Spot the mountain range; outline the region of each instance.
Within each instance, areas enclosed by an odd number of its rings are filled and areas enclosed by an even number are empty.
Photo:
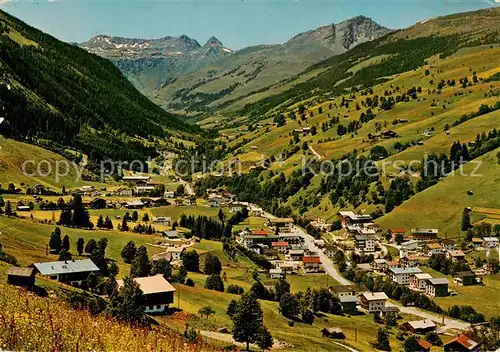
[[[86,42],[79,44],[82,48],[112,61],[134,85],[140,91],[147,95],[159,88],[164,84],[180,76],[197,70],[223,57],[230,55],[233,51],[223,46],[217,38],[212,37],[202,46],[195,40],[183,35],[176,37],[165,37],[157,39],[137,39],[99,35]]]
[[[186,36],[161,38],[152,40],[112,37],[100,35],[80,44],[82,48],[111,60],[139,90],[167,109],[189,115],[209,112],[219,105],[288,78],[302,71],[311,65],[349,50],[361,43],[375,39],[390,33],[390,29],[381,26],[369,18],[361,15],[337,24],[328,25],[296,35],[285,43],[278,45],[261,45],[245,48],[235,52],[223,46],[221,42],[212,36],[203,47],[197,41]]]

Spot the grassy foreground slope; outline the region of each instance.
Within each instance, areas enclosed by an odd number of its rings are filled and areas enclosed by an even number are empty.
[[[404,226],[408,228],[419,227],[439,228],[441,238],[446,234],[450,237],[455,237],[460,231],[460,221],[464,207],[500,208],[500,166],[497,154],[500,148],[488,153],[463,167],[463,175],[458,171],[442,180],[435,185],[417,194],[392,211],[376,221],[383,228],[392,228]],[[468,190],[472,191],[474,195],[467,195]],[[473,173],[479,176],[465,176]]]
[[[376,341],[376,331],[379,326],[373,320],[372,315],[358,316],[339,316],[323,313],[321,317],[317,317],[312,325],[299,322],[295,322],[294,326],[289,326],[288,319],[282,316],[278,311],[279,303],[270,301],[260,301],[264,316],[264,323],[276,340],[292,343],[294,347],[281,349],[279,351],[316,351],[320,352],[339,351],[348,351],[340,346],[335,344],[332,339],[322,337],[321,330],[326,327],[341,327],[347,339],[340,341],[344,345],[351,346],[360,351],[370,351],[374,349],[370,342]],[[202,330],[210,330],[222,327],[231,327],[231,321],[225,313],[229,302],[233,299],[237,300],[239,296],[209,290],[199,287],[190,287],[182,285],[175,285],[180,303],[176,297],[174,304],[184,311],[191,314],[188,321],[190,326]],[[168,317],[160,319],[161,323],[179,331],[183,329],[187,321]],[[202,319],[196,316],[199,308],[209,305],[217,312],[209,319]],[[393,328],[389,336],[392,350],[399,351],[401,347],[399,342],[395,337],[396,329]],[[357,332],[357,341],[356,339],[355,328]]]
[[[210,351],[215,349],[201,341],[197,344],[188,344],[177,334],[160,326],[152,329],[139,329],[117,323],[104,316],[91,316],[87,311],[75,311],[64,302],[56,298],[42,298],[5,284],[0,283],[0,346],[6,350],[72,351],[105,351],[109,350],[134,351]]]

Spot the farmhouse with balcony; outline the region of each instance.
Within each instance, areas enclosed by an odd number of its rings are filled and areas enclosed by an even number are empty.
[[[73,285],[81,285],[82,282],[87,279],[88,275],[93,272],[99,272],[99,268],[89,259],[83,260],[60,261],[37,263],[32,264],[36,271],[38,273],[48,278]]]
[[[379,312],[386,304],[387,299],[388,299],[387,295],[383,292],[364,292],[359,297],[359,301],[362,308],[369,312]]]
[[[151,314],[158,314],[165,313],[168,308],[174,301],[174,294],[176,290],[160,273],[158,275],[147,277],[134,278],[134,282],[138,284],[145,297],[145,312]],[[117,280],[118,287],[120,288],[124,286],[123,280]]]

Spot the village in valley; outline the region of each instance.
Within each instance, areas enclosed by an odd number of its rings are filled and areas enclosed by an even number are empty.
[[[370,215],[341,210],[328,222],[320,218],[309,218],[307,231],[292,218],[278,218],[254,204],[238,201],[238,197],[223,188],[210,189],[201,197],[192,192],[189,185],[178,183],[175,191],[153,182],[149,176],[124,176],[114,191],[87,185],[63,194],[40,186],[10,186],[13,194],[4,194],[4,205],[9,218],[56,227],[48,242],[41,247],[40,257],[47,258],[24,267],[14,266],[3,268],[9,284],[36,290],[40,283],[55,295],[54,286],[80,288],[104,298],[113,297],[115,290],[125,287],[123,267],[106,249],[124,243],[123,248],[114,248],[113,255],[119,252],[120,261],[131,264],[131,274],[145,297],[144,312],[158,318],[160,322],[180,328],[183,320],[188,326],[197,316],[178,321],[184,305],[191,306],[188,298],[182,298],[184,286],[206,291],[228,292],[226,299],[250,290],[260,299],[278,302],[277,310],[285,317],[302,316],[302,323],[313,324],[314,315],[322,311],[333,315],[329,326],[322,325],[317,334],[357,347],[357,329],[335,321],[335,316],[350,317],[354,322],[367,316],[373,316],[373,323],[398,328],[397,339],[416,336],[416,341],[422,349],[428,351],[437,344],[449,351],[481,345],[463,332],[474,327],[480,330],[487,320],[487,300],[477,311],[468,304],[470,295],[480,294],[482,288],[497,289],[499,264],[498,226],[483,224],[471,228],[464,238],[439,235],[439,229],[403,228],[382,229]],[[217,324],[195,323],[194,334],[230,341],[228,325],[220,326],[224,318]],[[91,235],[92,219],[96,219],[97,229],[104,233],[97,242],[94,238],[68,238],[66,228],[80,228]],[[327,307],[298,308],[306,295],[323,295],[332,301]],[[208,304],[189,314],[218,315],[214,309]],[[128,233],[141,236],[141,244],[116,238],[120,236],[133,238]],[[274,348],[291,348],[285,340],[274,338]],[[71,208],[74,212],[65,225],[64,212]],[[77,225],[75,211],[84,223]],[[9,250],[9,241],[4,242],[2,250]]]

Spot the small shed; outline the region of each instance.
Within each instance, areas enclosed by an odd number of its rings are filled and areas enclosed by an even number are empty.
[[[7,269],[6,273],[7,277],[7,283],[11,285],[19,286],[24,287],[29,290],[33,289],[35,282],[35,272],[34,268],[16,267],[12,266]]]
[[[345,336],[342,329],[339,327],[334,327],[330,328],[325,328],[321,330],[323,337],[327,337],[337,339],[345,339]]]

